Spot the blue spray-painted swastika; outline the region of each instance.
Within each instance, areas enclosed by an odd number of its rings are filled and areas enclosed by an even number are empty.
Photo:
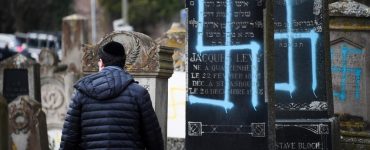
[[[292,98],[292,93],[296,90],[295,75],[294,63],[295,63],[293,59],[294,55],[293,52],[293,40],[300,39],[310,39],[311,43],[311,50],[312,82],[312,88],[313,94],[317,97],[315,93],[315,91],[317,87],[317,62],[316,56],[317,50],[316,46],[319,35],[313,29],[309,32],[296,33],[292,32],[293,27],[292,26],[292,0],[285,0],[286,4],[286,11],[287,17],[286,15],[287,23],[287,32],[285,33],[275,33],[274,35],[274,39],[277,40],[287,39],[288,41],[288,74],[289,78],[287,83],[276,83],[275,86],[275,90],[288,91],[290,94]]]
[[[347,97],[346,88],[347,82],[347,78],[348,74],[354,74],[355,76],[355,98],[356,100],[360,100],[360,81],[362,72],[362,68],[348,68],[347,65],[348,60],[347,57],[351,54],[361,54],[361,56],[364,52],[362,49],[350,48],[345,44],[342,44],[340,49],[341,51],[341,62],[342,62],[341,66],[335,66],[333,65],[331,69],[333,74],[334,73],[339,73],[341,74],[340,91],[337,91],[333,90],[333,96],[338,97],[340,101],[345,101]],[[335,50],[331,49],[331,59],[333,60],[334,54],[333,56],[334,51]]]
[[[196,49],[199,53],[208,52],[221,51],[225,51],[225,62],[224,66],[225,70],[224,75],[225,80],[224,91],[224,99],[213,99],[203,98],[191,95],[189,95],[189,100],[190,104],[195,104],[195,103],[212,105],[222,107],[223,107],[227,113],[227,110],[233,108],[234,104],[230,101],[230,67],[231,59],[230,59],[232,51],[241,50],[246,50],[251,51],[252,67],[251,73],[252,77],[251,98],[252,104],[255,110],[258,105],[258,78],[257,74],[258,70],[258,64],[257,60],[258,54],[261,48],[260,44],[253,41],[249,43],[251,44],[233,45],[231,44],[232,32],[232,4],[233,4],[231,0],[226,0],[226,11],[225,40],[225,44],[220,46],[207,46],[203,44],[204,17],[204,10],[205,12],[204,4],[204,0],[198,0],[198,19],[197,38],[197,42]]]

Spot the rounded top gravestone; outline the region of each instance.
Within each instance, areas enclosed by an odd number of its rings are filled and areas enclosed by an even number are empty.
[[[134,75],[149,74],[157,75],[171,76],[173,69],[171,55],[172,57],[172,50],[168,48],[164,47],[160,47],[157,43],[148,36],[144,34],[136,32],[119,31],[115,31],[107,35],[100,41],[94,46],[85,44],[83,47],[84,52],[83,59],[83,72],[97,72],[98,70],[97,63],[99,59],[97,55],[97,51],[105,44],[111,41],[115,41],[120,43],[124,46],[126,55],[126,61],[125,66],[126,70]],[[159,56],[163,54],[164,58]]]
[[[55,51],[54,50],[46,49],[42,49],[39,55],[39,62],[41,66],[40,68],[40,72],[41,78],[48,76],[53,76],[53,75],[58,64],[58,57]]]
[[[63,124],[67,110],[68,102],[69,101],[65,99],[65,94],[64,89],[65,85],[64,84],[60,79],[56,78],[48,77],[46,77],[41,80],[42,88],[41,86],[42,91],[41,96],[42,106],[43,110],[46,114],[48,126],[48,129],[61,129],[63,128]]]
[[[16,147],[16,149],[29,150],[44,150],[48,149],[48,142],[45,115],[41,108],[41,104],[32,98],[28,96],[19,96],[8,105],[9,113],[9,130],[10,140],[12,147]]]
[[[56,52],[49,49],[42,49],[39,55],[39,61],[41,65],[46,66],[56,66],[58,62],[58,58]]]

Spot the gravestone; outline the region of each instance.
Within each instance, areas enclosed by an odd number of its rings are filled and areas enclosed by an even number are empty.
[[[41,105],[39,102],[28,96],[18,96],[15,100],[8,104],[9,116],[9,135],[10,139],[11,149],[26,150],[49,150],[48,143],[47,130],[45,114],[42,110]]]
[[[49,139],[49,143],[50,149],[54,150],[58,150],[61,140],[61,136],[64,122],[67,111],[74,82],[78,80],[78,74],[73,73],[73,71],[69,72],[66,66],[62,64],[58,64],[57,56],[55,52],[48,49],[43,49],[39,55],[41,75],[41,94],[42,108],[46,115],[46,119],[48,130]]]
[[[275,0],[274,4],[275,48],[275,75],[276,125],[276,149],[282,150],[309,149],[331,149],[336,150],[338,138],[335,134],[336,121],[333,117],[333,108],[331,88],[330,53],[329,49],[327,0]]]
[[[370,120],[370,111],[369,103],[370,93],[367,87],[370,87],[370,80],[366,80],[370,77],[369,61],[370,55],[369,51],[370,49],[370,44],[368,40],[370,36],[370,7],[360,3],[350,0],[333,3],[329,5],[330,11],[330,28],[331,30],[330,35],[332,59],[333,89],[335,113],[344,114],[348,114],[361,117],[366,121]]]
[[[174,23],[170,26],[172,27],[160,38],[156,39],[156,41],[159,45],[163,46],[170,47],[174,48],[174,54],[172,55],[174,66],[174,70],[184,72],[186,67],[186,53],[185,49],[186,39],[186,30],[184,26],[179,23]]]
[[[42,101],[42,107],[46,114],[48,129],[52,130],[56,129],[60,129],[60,131],[62,130],[69,103],[70,99],[66,99],[65,84],[62,78],[59,78],[55,76],[53,77],[43,77],[41,81],[41,85],[42,95],[41,99]]]
[[[124,47],[126,51],[126,61],[125,68],[134,78],[141,85],[148,90],[156,113],[161,127],[164,140],[166,143],[167,135],[167,108],[168,78],[172,75],[173,71],[172,57],[173,49],[168,47],[160,46],[154,42],[151,38],[141,33],[135,32],[119,31],[115,31],[105,37],[95,45],[83,45],[83,50],[84,52],[82,62],[83,67],[82,68],[84,73],[87,74],[93,73],[98,71],[98,64],[99,58],[96,51],[108,42],[113,41],[121,43]]]
[[[168,120],[167,127],[167,150],[179,150],[184,149],[185,145],[185,112],[186,90],[186,61],[187,57],[186,42],[186,27],[179,23],[173,22],[169,30],[164,33],[166,34],[155,40],[159,45],[174,48],[174,52],[172,56],[173,62],[174,71],[172,75],[168,80],[168,109],[167,116]]]
[[[62,130],[65,117],[67,111],[68,103],[69,99],[66,99],[65,85],[64,81],[66,70],[56,72],[58,64],[57,56],[55,52],[47,49],[43,49],[39,55],[42,75],[41,73],[41,98],[43,110],[45,111],[47,120],[48,128],[58,128]]]
[[[28,95],[32,98],[40,102],[40,69],[39,65],[35,61],[30,59],[26,57],[21,54],[18,54],[5,60],[0,63],[0,92],[2,92],[3,96],[7,99],[8,103],[12,102],[17,96],[22,95]]]
[[[273,33],[270,29],[271,13],[271,1],[253,0],[187,0],[188,14],[188,84],[186,111],[186,149],[197,150],[204,149],[223,150],[227,149],[238,150],[250,149],[259,150],[274,149],[274,125],[273,104],[271,92],[273,92],[272,81],[268,73],[265,69],[271,71],[268,66],[271,46],[267,44],[273,43],[272,35],[267,37],[267,33]],[[267,12],[264,16],[264,11]]]
[[[73,86],[76,81],[82,76],[82,65],[81,63],[83,52],[80,46],[88,41],[87,32],[87,18],[83,16],[76,14],[72,14],[74,15],[67,16],[63,18],[62,29],[63,30],[62,37],[62,54],[61,63],[62,65],[58,65],[58,70],[66,65],[68,70],[62,70],[61,77],[60,81],[64,83],[64,92],[65,100],[67,100],[67,103],[64,103],[67,107],[73,91]]]
[[[370,120],[370,91],[368,90],[370,86],[370,45],[369,41],[370,35],[370,7],[352,0],[342,0],[329,4],[330,18],[330,29],[331,61],[333,93],[334,107],[334,112],[339,115],[340,120],[341,138],[341,147],[346,150],[359,149],[370,149],[370,135],[362,133],[369,132],[367,125]]]
[[[69,99],[64,98],[67,93],[65,91],[65,84],[61,81],[62,79],[61,78],[53,77],[43,77],[41,80],[41,87],[42,93],[41,91],[42,108],[46,115],[47,130],[49,142],[49,148],[52,150],[58,150],[61,142],[61,139],[63,126],[69,103]]]
[[[62,63],[67,65],[69,69],[75,72],[81,72],[82,68],[82,64],[80,62],[82,58],[82,56],[81,45],[87,42],[87,19],[83,16],[75,14],[71,15],[63,18],[62,29],[63,32],[62,37]]]
[[[39,60],[40,68],[40,75],[43,76],[53,76],[54,73],[58,64],[58,57],[56,52],[52,50],[48,49],[42,49],[38,56]]]
[[[368,111],[369,107],[366,95],[366,77],[365,75],[367,70],[366,67],[365,51],[365,47],[349,40],[351,36],[346,37],[341,37],[335,40],[331,41],[332,74],[333,90],[333,97],[334,103],[335,113],[340,114],[349,114],[354,116],[358,116],[368,120],[370,115]]]
[[[7,100],[6,102],[5,98],[0,95],[0,149],[3,150],[8,150],[8,117],[8,109]]]

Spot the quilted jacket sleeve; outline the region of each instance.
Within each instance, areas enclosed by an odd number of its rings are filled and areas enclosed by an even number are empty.
[[[81,141],[81,102],[80,104],[81,98],[82,98],[81,93],[76,90],[73,96],[72,97],[65,120],[64,125],[62,132],[62,139],[60,147],[60,150],[64,150],[79,149],[79,145]]]
[[[144,144],[145,144],[147,150],[162,150],[164,149],[164,145],[160,126],[156,115],[152,106],[152,105],[149,93],[145,90],[144,96],[140,98],[139,105],[141,117],[142,136],[144,140]]]

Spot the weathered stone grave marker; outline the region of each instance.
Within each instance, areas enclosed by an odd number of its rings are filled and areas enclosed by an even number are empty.
[[[260,150],[273,149],[274,141],[269,136],[273,136],[274,124],[273,113],[273,108],[269,100],[270,91],[267,87],[269,82],[264,78],[269,75],[265,71],[267,65],[264,58],[268,56],[268,47],[264,43],[270,43],[274,40],[268,38],[273,37],[264,35],[264,32],[272,32],[268,27],[264,28],[271,18],[271,15],[265,15],[266,23],[264,20],[264,9],[266,9],[266,14],[270,14],[269,8],[271,1],[253,0],[187,0],[188,14],[188,96],[186,110],[186,149],[197,150],[205,149],[220,150],[230,149],[234,150],[249,149]]]
[[[168,79],[173,74],[173,68],[172,59],[173,49],[166,47],[160,46],[149,37],[141,33],[133,32],[117,31],[106,36],[94,46],[90,45],[84,45],[83,48],[84,52],[82,66],[83,64],[83,72],[87,74],[97,72],[98,70],[98,64],[99,59],[97,55],[97,50],[107,43],[107,42],[114,41],[121,43],[124,47],[126,51],[126,62],[125,67],[128,72],[133,75],[134,79],[141,85],[147,89],[150,95],[154,109],[158,117],[159,123],[161,127],[164,140],[166,143],[167,135],[167,121]]]
[[[48,143],[46,120],[44,112],[42,111],[41,104],[32,98],[28,96],[19,96],[8,105],[9,113],[9,127],[10,145],[12,149],[25,150],[49,150]]]
[[[43,111],[45,112],[46,116],[50,146],[51,150],[58,150],[61,140],[62,129],[67,111],[67,108],[70,100],[66,97],[70,97],[71,93],[68,93],[72,87],[73,82],[67,80],[67,76],[73,75],[76,79],[72,80],[73,81],[77,80],[77,75],[71,74],[66,71],[67,70],[66,66],[58,65],[58,59],[55,51],[47,49],[43,49],[39,55],[41,75],[41,98]],[[68,87],[64,85],[69,85]]]
[[[333,115],[333,108],[331,86],[330,55],[329,47],[327,1],[323,0],[275,0],[274,11],[275,37],[275,79],[276,119],[276,149],[290,150],[301,149],[336,149],[335,128],[335,120],[331,118]]]
[[[363,133],[369,131],[367,125],[370,120],[370,89],[370,44],[369,40],[370,36],[370,7],[353,0],[342,0],[340,1],[334,2],[329,5],[330,17],[330,32],[332,83],[333,89],[334,113],[339,115],[339,119],[341,132],[341,148],[346,150],[357,149],[370,149],[370,135],[364,135]]]
[[[82,58],[81,45],[87,42],[88,38],[87,37],[87,21],[86,17],[80,15],[74,14],[73,15],[67,16],[63,18],[62,29],[63,27],[62,44],[63,51],[62,54],[62,63],[68,65],[69,69],[71,69],[76,72],[80,72],[82,69],[82,63],[81,65],[80,61]]]
[[[30,59],[26,57],[21,54],[18,54],[5,60],[0,63],[0,90],[9,103],[14,100],[17,96],[22,95],[29,95],[33,99],[40,101],[40,70],[39,65],[35,61]]]
[[[56,68],[58,64],[58,58],[57,54],[54,50],[48,49],[42,49],[38,57],[39,59],[40,69],[40,73],[41,77],[44,76],[53,76],[53,75],[55,72]]]

